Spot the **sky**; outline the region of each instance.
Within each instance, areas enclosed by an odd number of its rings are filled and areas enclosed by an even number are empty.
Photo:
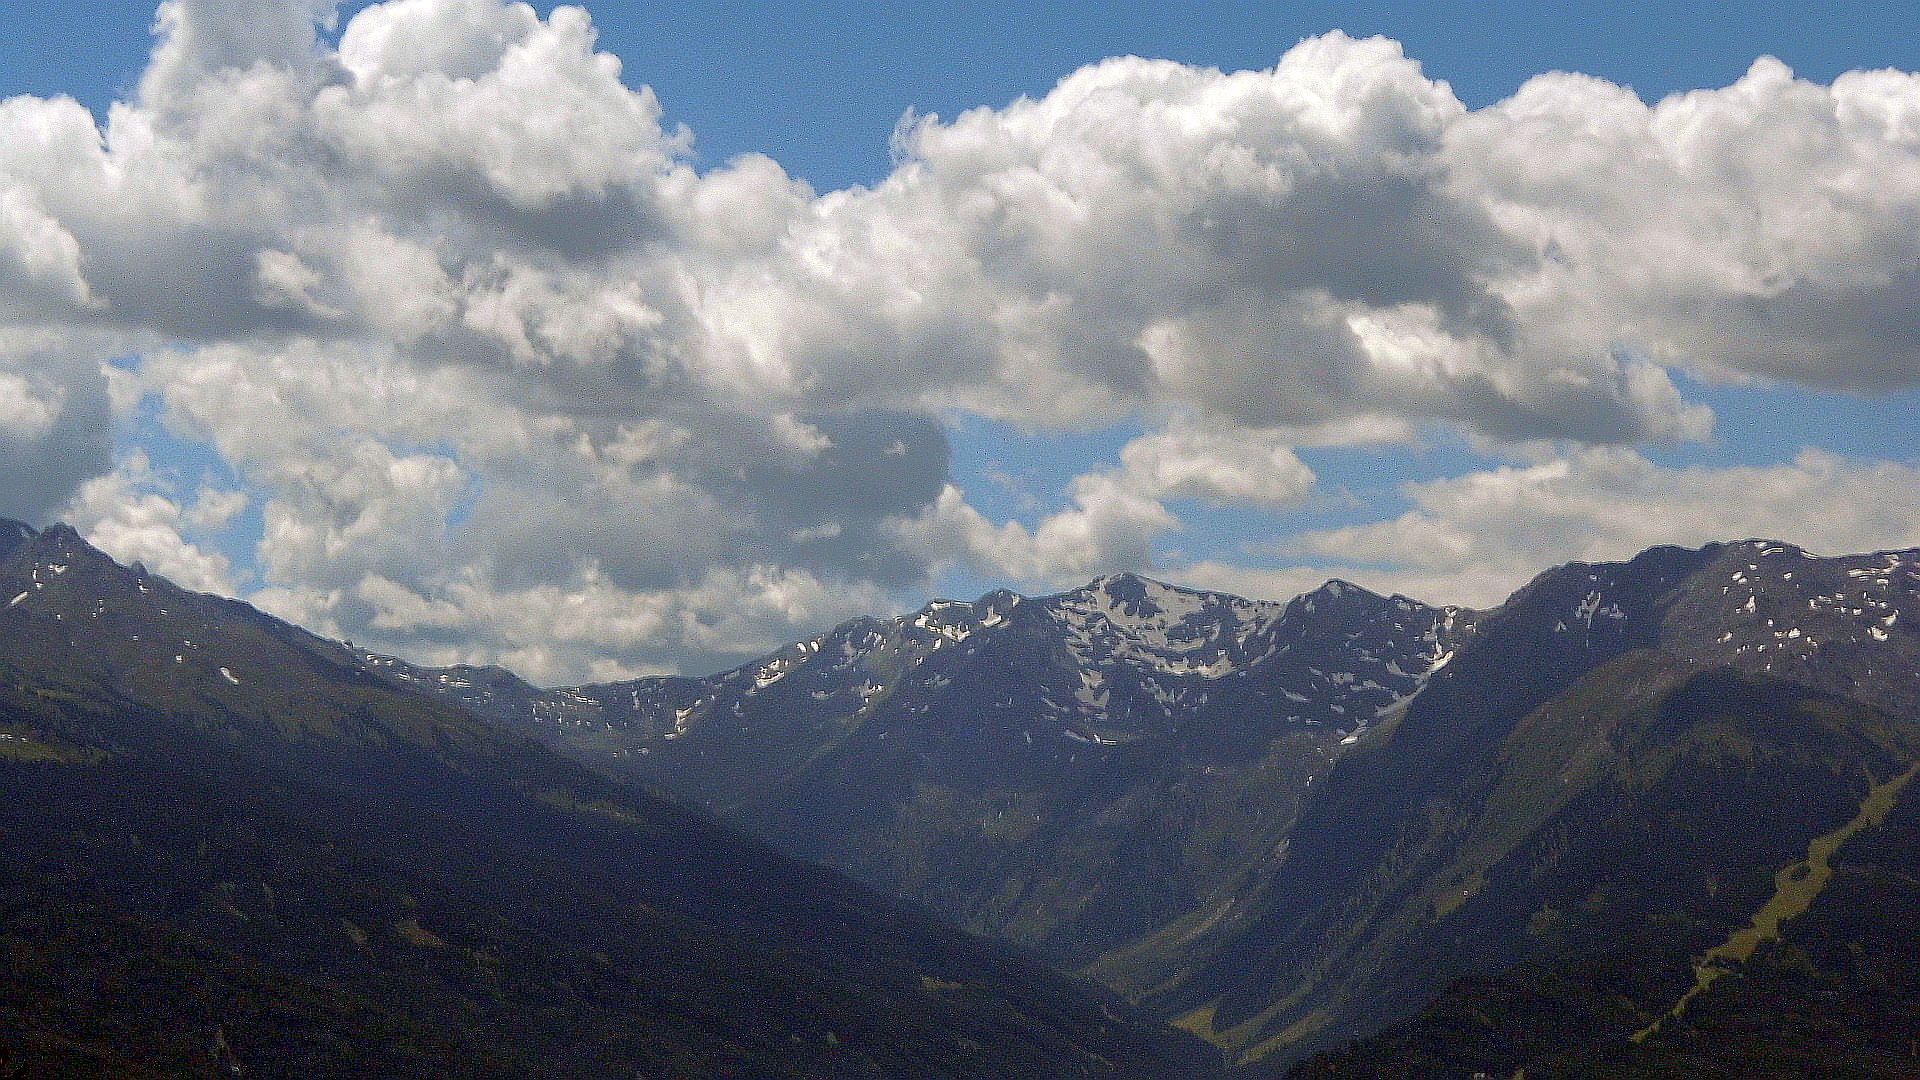
[[[1624,557],[1650,545],[1770,535],[1828,553],[1920,545],[1920,78],[1920,12],[1877,5],[1644,5],[1613,10],[1493,4],[937,5],[518,5],[489,0],[176,0],[167,4],[9,5],[0,25],[0,516],[71,521],[108,553],[340,637],[430,663],[499,662],[544,683],[720,668],[850,617],[998,587],[1051,591],[1121,568],[1249,595],[1285,597],[1334,576],[1432,601],[1490,606],[1549,564]]]

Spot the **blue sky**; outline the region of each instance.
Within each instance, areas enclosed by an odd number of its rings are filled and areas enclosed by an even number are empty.
[[[316,626],[445,659],[505,659],[550,676],[705,665],[853,610],[1010,584],[1031,591],[1120,567],[1279,596],[1332,572],[1439,600],[1490,601],[1548,562],[1763,529],[1817,546],[1897,546],[1920,536],[1900,500],[1850,514],[1808,500],[1899,485],[1920,465],[1920,381],[1896,284],[1919,265],[1902,187],[1836,198],[1796,239],[1797,191],[1833,191],[1908,151],[1902,137],[1842,121],[1908,91],[1864,88],[1795,112],[1846,71],[1920,68],[1920,10],[1867,4],[1578,6],[1348,3],[1167,5],[648,5],[591,3],[598,50],[621,59],[624,86],[657,93],[666,127],[692,130],[690,156],[626,112],[581,112],[628,157],[515,158],[549,112],[627,107],[609,97],[561,99],[595,77],[556,19],[498,31],[561,42],[554,81],[484,105],[503,124],[497,214],[437,195],[469,147],[423,144],[351,176],[314,163],[316,189],[255,204],[290,209],[231,252],[220,221],[89,221],[53,187],[25,191],[76,244],[75,286],[96,302],[31,326],[69,335],[59,362],[0,343],[0,388],[40,394],[68,419],[111,411],[111,471],[29,445],[3,510],[80,519],[97,541]],[[1009,103],[1028,97],[1092,141],[1071,150],[1150,170],[1086,100],[1054,89],[1083,66],[1128,54],[1237,73],[1297,60],[1297,86],[1391,88],[1361,107],[1417,97],[1473,110],[1423,148],[1447,175],[1402,224],[1362,219],[1316,233],[1283,194],[1217,204],[1266,245],[1223,256],[1150,215],[1112,219],[1219,279],[1294,247],[1363,273],[1225,301],[1207,288],[1130,322],[1132,305],[1190,290],[1180,271],[1103,261],[1099,233],[919,236],[915,230],[1041,173],[1085,207],[1124,206],[1136,194],[1185,208],[1219,190],[1128,191],[1063,167]],[[628,183],[640,208],[690,196],[682,182],[625,177],[620,162],[657,152],[692,165],[710,199],[743,199],[727,225],[817,212],[738,157],[762,153],[817,195],[896,179],[813,238],[831,251],[875,234],[930,244],[872,287],[905,282],[940,318],[893,323],[881,298],[787,283],[794,266],[740,255],[744,241],[694,238],[664,271],[647,244],[619,252],[533,234],[474,240],[519,215],[557,181],[595,200]],[[1765,140],[1840,139],[1868,165],[1822,173],[1821,159],[1674,161],[1673,172],[1596,178],[1575,194],[1548,195],[1554,141],[1523,170],[1496,159],[1552,111],[1497,117],[1494,107],[1532,77],[1555,70],[1606,80],[1556,89],[1602,116],[1610,83],[1653,103],[1680,90],[1707,90],[1698,122],[1728,156]],[[458,352],[504,345],[393,328],[406,286],[380,285],[364,315],[340,299],[368,287],[360,253],[328,246],[358,229],[386,245],[368,266],[437,266],[470,291],[510,268],[539,268],[575,326],[626,325],[622,357],[707,351],[691,377],[721,389],[670,401],[641,378],[581,360],[606,342],[520,323],[511,362]],[[152,49],[150,4],[16,5],[0,16],[0,95],[73,96],[96,114],[135,96]],[[171,136],[234,122],[191,90],[246,59],[331,54],[362,4],[347,4],[309,46],[299,13],[273,20],[229,0],[187,0],[176,77],[135,110]],[[576,460],[515,461],[461,423],[568,432],[590,456],[624,453],[641,431],[674,456],[636,509],[639,487],[578,513],[553,557],[500,545],[546,499],[592,503]],[[427,372],[500,411],[407,421],[283,414],[284,440],[262,416],[309,391],[317,370],[374,385]],[[1425,318],[1438,309],[1461,352],[1414,362],[1459,383],[1409,382],[1377,343],[1362,374],[1295,366],[1328,320]],[[1590,244],[1566,263],[1590,283],[1500,326],[1455,303],[1461,288],[1534,298],[1567,286],[1489,262],[1464,286],[1421,277],[1455,272],[1535,227]],[[617,637],[582,634],[561,650],[488,614],[508,599],[660,609]],[[1298,163],[1352,150],[1331,206],[1393,189],[1399,145],[1362,145],[1338,148],[1243,132],[1241,150]],[[410,0],[414,30],[382,64],[405,80],[429,36],[500,15],[494,0]],[[749,526],[662,554],[641,523],[730,506]],[[1044,282],[1078,319],[1028,343],[999,308]],[[686,339],[660,289],[691,280],[732,306]],[[1206,123],[1204,97],[1156,102],[1166,69],[1112,69],[1133,108],[1179,107]],[[1295,45],[1333,30],[1392,38],[1438,88],[1359,45]],[[230,180],[230,133],[179,145],[199,177]],[[771,487],[754,478],[762,438],[815,455]],[[1606,138],[1671,138],[1674,123],[1608,114]],[[922,129],[906,167],[889,142],[905,111],[942,118]],[[243,259],[260,278],[221,305],[220,258]],[[1193,341],[1194,355],[1134,369],[1148,341]],[[898,431],[899,468],[844,457]],[[0,157],[0,183],[45,184],[30,157]],[[498,297],[463,296],[466,327],[491,329]],[[50,441],[35,399],[0,420]],[[1762,54],[1786,61],[1805,92],[1750,67]],[[217,377],[236,381],[230,410],[194,397]],[[150,257],[101,247],[151,225]],[[607,280],[633,284],[627,301],[579,291]],[[1428,120],[1380,112],[1380,138]],[[1005,357],[1037,347],[1031,386]],[[290,149],[341,136],[339,114]],[[113,393],[89,371],[102,359],[117,364]],[[665,311],[627,325],[633,298]],[[396,130],[424,131],[443,118],[427,111]],[[139,150],[121,147],[124,176],[140,173]],[[753,280],[778,282],[765,294],[726,293]],[[441,181],[406,170],[445,159]],[[1012,155],[979,176],[980,153]],[[317,323],[272,315],[302,305]]]

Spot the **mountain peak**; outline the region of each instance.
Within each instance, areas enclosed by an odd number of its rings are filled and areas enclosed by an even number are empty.
[[[1757,556],[1789,555],[1804,558],[1816,558],[1800,546],[1783,541],[1765,538],[1749,538],[1724,545],[1725,547],[1746,550]]]
[[[58,549],[70,553],[95,550],[87,542],[72,526],[64,522],[55,522],[32,536],[32,540],[44,548]]]
[[[1128,571],[1103,575],[1083,586],[1051,599],[1069,608],[1100,612],[1108,620],[1131,625],[1136,620],[1162,620],[1178,623],[1188,616],[1223,602],[1232,603],[1234,598],[1173,585]]]
[[[1003,611],[1025,599],[1021,594],[1005,588],[998,588],[985,593],[975,601],[975,607],[981,610]]]
[[[1375,593],[1350,581],[1336,577],[1331,578],[1307,595],[1336,599],[1351,594],[1359,594],[1376,598],[1382,598]]]
[[[29,551],[35,559],[49,559],[85,567],[121,569],[120,564],[92,545],[72,526],[64,522],[56,522],[18,542],[13,551]]]
[[[1189,591],[1173,585],[1150,578],[1133,571],[1119,571],[1102,575],[1094,579],[1085,588],[1113,592],[1117,590],[1127,591],[1168,590]]]
[[[1300,594],[1287,604],[1289,614],[1306,614],[1327,610],[1371,610],[1390,603],[1390,599],[1345,579],[1331,578],[1314,590]]]
[[[34,529],[22,522],[10,519],[0,518],[0,559],[4,559],[29,542],[37,535]]]

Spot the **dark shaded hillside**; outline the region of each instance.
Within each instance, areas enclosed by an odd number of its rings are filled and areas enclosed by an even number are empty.
[[[367,674],[353,654],[231,602],[185,593],[138,570],[119,568],[61,528],[26,540],[0,562],[0,592],[21,598],[0,613],[0,833],[11,864],[0,890],[0,1040],[40,1076],[957,1077],[1208,1076],[1210,1053],[1176,1033],[1135,1021],[1078,983],[893,906],[830,872],[790,861],[695,815],[605,779],[487,723]]]
[[[1871,779],[1899,774],[1920,750],[1909,710],[1914,635],[1898,627],[1915,604],[1912,554],[1818,560],[1783,545],[1755,543],[1686,551],[1657,548],[1628,563],[1552,570],[1482,620],[1478,634],[1412,704],[1400,725],[1341,759],[1304,812],[1279,870],[1241,893],[1234,917],[1219,921],[1196,950],[1202,961],[1175,975],[1158,999],[1244,1062],[1281,1070],[1302,1056],[1410,1016],[1455,979],[1604,953],[1641,959],[1620,969],[1631,984],[1609,988],[1615,1007],[1647,1024],[1693,982],[1692,959],[1745,924],[1773,891],[1775,873],[1855,814]]]
[[[1692,979],[1674,972],[1673,956],[1699,944],[1672,934],[1623,933],[1561,956],[1457,981],[1414,1018],[1376,1037],[1304,1063],[1294,1074],[1303,1080],[1519,1074],[1550,1080],[1621,1077],[1721,1078],[1732,1080],[1816,1077],[1908,1079],[1920,1074],[1920,937],[1914,930],[1920,908],[1920,786],[1907,783],[1884,819],[1845,842],[1832,856],[1832,875],[1804,913],[1783,923],[1779,939],[1762,941],[1749,960],[1732,968],[1639,1044],[1628,1038]],[[1786,877],[1801,880],[1800,866],[1789,864]]]
[[[1461,827],[1446,816],[1478,813],[1499,777],[1498,756],[1520,720],[1595,665],[1650,640],[1650,628],[1607,617],[1573,637],[1554,631],[1563,611],[1578,604],[1589,582],[1566,576],[1539,581],[1483,620],[1481,635],[1416,698],[1388,738],[1346,755],[1318,791],[1292,835],[1285,864],[1216,935],[1217,964],[1173,976],[1179,983],[1168,999],[1218,1037],[1237,1027],[1243,1050],[1279,1048],[1266,1040],[1282,1030],[1299,1039],[1333,1024],[1346,1007],[1314,998],[1346,991],[1322,983],[1355,979],[1347,951],[1371,945],[1382,924],[1423,903],[1420,862],[1445,857],[1433,849]],[[1645,575],[1628,575],[1643,606],[1699,565],[1693,554],[1667,550]],[[1489,821],[1494,829],[1529,828],[1539,822]],[[1273,1008],[1292,994],[1293,1005]]]

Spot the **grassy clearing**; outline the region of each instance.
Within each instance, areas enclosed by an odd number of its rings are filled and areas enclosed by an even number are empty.
[[[416,947],[435,949],[443,949],[447,947],[447,943],[437,935],[423,927],[417,919],[409,918],[394,925],[393,930],[396,936],[405,942]]]
[[[96,750],[69,745],[19,725],[0,726],[0,760],[34,764],[80,765],[97,763],[105,758],[104,754]]]
[[[1629,1037],[1638,1044],[1657,1032],[1666,1021],[1679,1018],[1688,1004],[1714,982],[1748,960],[1762,942],[1777,940],[1783,923],[1807,911],[1832,877],[1831,858],[1843,844],[1859,833],[1884,821],[1905,785],[1920,771],[1920,762],[1900,774],[1871,786],[1855,817],[1840,828],[1810,841],[1807,858],[1789,865],[1775,874],[1776,891],[1752,918],[1752,922],[1709,951],[1695,965],[1696,982],[1665,1015]]]
[[[1172,1025],[1199,1037],[1226,1052],[1235,1065],[1247,1065],[1265,1058],[1274,1051],[1293,1044],[1326,1028],[1334,1019],[1325,1009],[1314,1009],[1276,1034],[1261,1039],[1261,1034],[1282,1011],[1296,1003],[1290,998],[1230,1028],[1221,1031],[1215,1027],[1216,1003],[1203,1005],[1171,1021]]]

